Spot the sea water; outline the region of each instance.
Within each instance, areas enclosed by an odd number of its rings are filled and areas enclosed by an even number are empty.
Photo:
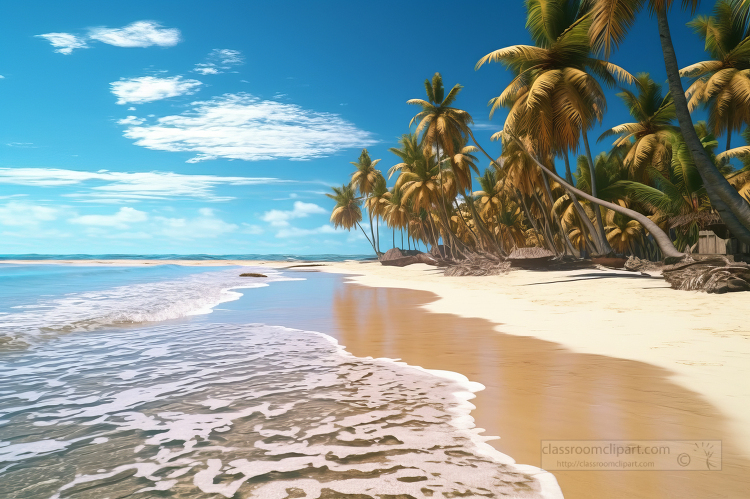
[[[240,298],[244,287],[267,287],[271,293],[275,282],[295,278],[270,269],[237,268],[60,266],[54,265],[1,265],[0,278],[0,498],[121,498],[125,497],[258,498],[562,497],[553,476],[539,469],[517,464],[488,445],[472,424],[470,399],[481,386],[456,373],[428,371],[391,360],[353,357],[329,335],[252,322],[252,317],[222,321],[216,306]],[[267,278],[241,278],[240,272],[263,272]]]

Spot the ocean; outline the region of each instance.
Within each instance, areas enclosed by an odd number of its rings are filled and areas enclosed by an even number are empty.
[[[326,333],[286,327],[304,322],[306,308],[315,305],[309,298],[342,278],[311,272],[276,271],[266,267],[94,266],[39,264],[2,264],[0,274],[0,498],[93,498],[158,497],[201,498],[290,498],[561,497],[553,476],[537,468],[518,464],[490,446],[473,423],[470,401],[482,387],[458,373],[425,370],[396,360],[354,357]],[[239,278],[241,272],[262,272],[266,278]],[[275,312],[260,314],[257,303]]]

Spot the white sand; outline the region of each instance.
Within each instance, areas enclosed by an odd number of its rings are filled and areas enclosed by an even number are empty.
[[[343,262],[327,266],[322,270],[339,273],[359,274],[351,280],[366,286],[406,288],[433,292],[441,298],[425,307],[431,311],[485,319],[498,323],[496,330],[514,335],[531,336],[558,343],[576,352],[602,355],[639,361],[662,367],[673,373],[673,381],[703,397],[727,416],[738,447],[750,457],[750,293],[733,293],[721,295],[671,290],[663,279],[640,277],[634,273],[591,269],[571,271],[515,271],[503,276],[479,277],[446,277],[436,268],[421,264],[400,268],[382,266],[378,263]]]

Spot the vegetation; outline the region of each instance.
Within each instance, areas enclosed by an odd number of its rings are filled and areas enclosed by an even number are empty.
[[[711,16],[698,16],[688,24],[703,41],[709,58],[679,70],[666,16],[673,3],[669,0],[526,0],[527,28],[535,45],[514,45],[491,52],[477,62],[476,70],[489,63],[501,63],[513,76],[512,82],[490,101],[490,118],[500,107],[508,110],[503,127],[491,137],[502,144],[500,157],[491,157],[473,136],[473,117],[456,105],[463,86],[456,84],[447,92],[439,72],[424,82],[426,96],[406,101],[419,108],[397,146],[389,150],[398,158],[385,177],[364,149],[349,182],[329,195],[337,203],[330,220],[338,227],[359,227],[379,256],[379,220],[392,230],[392,245],[396,248],[398,231],[402,249],[423,246],[453,260],[471,259],[480,253],[498,262],[518,248],[541,247],[559,256],[630,255],[653,260],[684,255],[694,249],[701,229],[720,226],[742,242],[750,245],[750,127],[750,45],[750,1],[718,0]],[[644,6],[656,16],[668,80],[668,92],[647,73],[632,73],[607,61]],[[612,140],[611,149],[593,158],[587,133],[602,120],[608,108],[603,87],[614,87],[633,120],[605,131],[596,142]],[[731,149],[731,135],[743,129],[747,145]],[[694,123],[689,115],[697,109],[707,109],[708,121]],[[362,226],[362,206],[368,211],[369,236]],[[477,167],[480,154],[489,162],[482,173]],[[717,155],[720,137],[725,138],[726,148]],[[687,91],[683,90],[681,77],[691,79]],[[682,2],[694,11],[698,0]],[[737,170],[731,164],[732,157],[743,166]],[[560,162],[565,174],[557,174]]]

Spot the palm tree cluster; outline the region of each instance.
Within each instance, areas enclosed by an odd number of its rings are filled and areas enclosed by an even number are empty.
[[[463,86],[455,84],[447,93],[440,73],[425,81],[426,98],[406,101],[419,109],[396,147],[389,149],[399,161],[384,176],[364,149],[349,182],[328,196],[337,201],[331,219],[334,225],[350,229],[357,225],[379,255],[381,221],[392,230],[392,245],[397,247],[396,232],[400,232],[401,246],[422,245],[454,260],[477,252],[507,257],[515,248],[542,247],[558,255],[579,257],[617,253],[655,259],[681,256],[695,247],[701,228],[721,227],[745,244],[750,244],[750,130],[750,60],[750,0],[718,0],[711,16],[698,16],[688,24],[700,36],[711,59],[678,69],[667,18],[672,0],[526,0],[527,28],[535,45],[515,45],[491,52],[477,62],[476,70],[489,63],[501,63],[514,78],[490,103],[490,118],[500,108],[508,109],[503,128],[492,136],[503,148],[499,157],[490,156],[474,138],[470,114],[454,106]],[[656,14],[669,86],[666,90],[647,73],[634,74],[606,60],[624,38],[642,7]],[[611,142],[610,150],[593,157],[588,132],[602,121],[607,109],[604,87],[621,89],[617,95],[633,119],[603,132],[597,142]],[[731,134],[742,130],[747,145],[731,149]],[[707,110],[708,121],[693,123],[689,114],[700,108]],[[369,217],[369,235],[361,226],[363,206]],[[480,154],[490,163],[481,173],[478,167]],[[726,149],[717,155],[720,136],[726,136]],[[743,166],[736,170],[729,161],[737,157]],[[683,7],[695,8],[697,1],[683,1]],[[687,92],[682,86],[682,77],[691,79]],[[565,172],[558,175],[557,164],[564,164]]]

